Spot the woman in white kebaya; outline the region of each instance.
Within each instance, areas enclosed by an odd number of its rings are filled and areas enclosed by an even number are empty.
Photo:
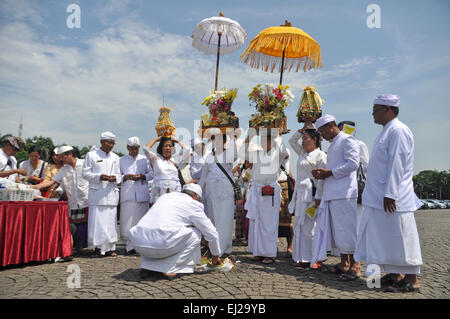
[[[306,268],[309,267],[316,269],[321,268],[321,261],[309,266],[312,259],[312,248],[317,216],[315,214],[315,208],[318,208],[322,196],[323,186],[323,180],[318,180],[313,177],[312,170],[318,168],[325,168],[327,158],[326,153],[320,150],[320,135],[316,130],[307,128],[312,127],[311,123],[305,123],[303,128],[295,132],[293,136],[289,139],[289,143],[295,152],[299,155],[297,163],[297,176],[294,194],[289,206],[289,212],[295,215],[293,248],[292,257],[298,266]],[[302,139],[301,145],[297,142]]]
[[[182,188],[178,166],[183,161],[188,161],[190,154],[190,149],[178,140],[173,137],[167,137],[159,136],[147,144],[144,148],[144,153],[149,160],[153,169],[154,175],[151,194],[150,203],[155,203],[158,198],[162,195],[169,192],[180,192]],[[178,143],[182,149],[181,156],[173,156],[172,153],[176,143]],[[158,140],[160,142],[157,148],[157,153],[152,152],[151,149]]]

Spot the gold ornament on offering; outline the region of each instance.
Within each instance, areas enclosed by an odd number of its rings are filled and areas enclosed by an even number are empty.
[[[159,110],[160,114],[155,128],[158,136],[171,137],[172,134],[175,130],[175,125],[171,119],[170,118],[170,114],[171,109],[166,107],[161,107]]]
[[[315,90],[315,88],[307,85],[304,89],[298,110],[297,114],[298,122],[301,123],[306,121],[314,123],[322,114],[322,110],[321,108],[324,103],[325,102]]]

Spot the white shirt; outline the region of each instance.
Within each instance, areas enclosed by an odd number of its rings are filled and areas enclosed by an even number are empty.
[[[356,139],[356,140],[360,147],[360,164],[365,175],[367,174],[367,170],[369,161],[369,151],[367,146],[363,141],[359,140]]]
[[[159,154],[152,152],[149,148],[145,147],[143,149],[146,156],[152,165],[154,174],[153,178],[155,182],[162,180],[166,180],[179,181],[178,173],[177,169],[173,163],[179,165],[181,162],[186,160],[190,155],[190,151],[187,147],[181,150],[182,154],[177,156],[177,155],[171,157],[170,160],[165,160],[163,156]]]
[[[70,165],[64,165],[52,178],[52,180],[58,183],[65,191],[67,195],[68,199],[68,203],[69,209],[79,209],[83,208],[88,207],[88,202],[89,182],[82,177],[82,171],[84,163],[84,159],[76,159],[75,169]]]
[[[218,166],[216,162],[220,164],[224,169],[227,173],[230,178],[233,179],[232,171],[234,162],[237,160],[238,156],[236,144],[234,139],[228,141],[224,147],[228,147],[220,155],[215,155],[211,152],[206,155],[205,160],[205,164],[202,170],[202,174],[199,182],[197,183],[204,189],[206,186],[207,182],[217,178],[222,179],[228,179],[222,170]]]
[[[121,181],[121,176],[119,164],[119,157],[113,152],[106,153],[100,149],[98,149],[87,153],[82,171],[82,177],[89,181],[89,193],[88,197],[89,201],[89,205],[98,205],[117,206],[119,199],[119,190],[117,186]],[[116,179],[116,182],[101,181],[99,177],[103,174],[108,175],[115,175]]]
[[[322,199],[326,201],[330,200],[352,198],[357,198],[357,184],[356,173],[359,166],[359,146],[354,137],[348,135],[341,131],[333,140],[328,148],[327,155],[327,163],[326,168],[332,171],[332,175],[324,180],[324,190]]]
[[[199,180],[201,177],[202,170],[204,165],[205,165],[205,161],[204,157],[198,154],[194,151],[191,158],[190,165],[190,174],[192,178],[192,179]]]
[[[31,160],[26,160],[21,163],[20,162],[19,168],[27,171],[27,176],[36,176],[44,179],[45,171],[47,164],[45,161],[39,160],[39,163],[36,169],[34,169],[30,161]]]
[[[386,124],[375,140],[369,163],[365,188],[362,197],[362,201],[363,205],[372,207],[377,209],[384,210],[384,197],[390,198],[396,201],[397,212],[412,212],[419,208],[422,204],[414,193],[413,182],[414,143],[413,134],[407,126],[396,118]]]
[[[130,174],[134,175],[139,174],[145,175],[146,179],[142,180],[135,181],[129,180],[122,182],[121,191],[120,202],[130,201],[143,202],[148,202],[150,199],[148,187],[148,183],[153,177],[153,172],[150,166],[150,163],[146,157],[142,155],[138,154],[134,159],[131,155],[126,155],[120,158],[120,169],[122,176],[122,180],[124,175]]]
[[[308,154],[298,142],[302,137],[302,133],[296,131],[288,141],[293,150],[297,153],[298,157],[297,164],[297,173],[295,190],[297,196],[301,196],[307,194],[310,190],[312,196],[312,184],[310,180],[313,180],[316,190],[315,199],[322,199],[324,180],[318,180],[313,177],[312,172],[313,169],[326,167],[327,157],[326,153],[317,148]],[[309,196],[306,195],[304,201]]]
[[[281,165],[286,163],[285,157],[289,154],[284,144],[273,141],[271,150],[268,152],[261,150],[256,151],[254,154],[256,154],[256,158],[253,164],[251,179],[251,183],[254,183],[262,185],[268,185],[278,181],[280,175],[281,169]]]
[[[130,230],[130,237],[134,245],[139,246],[157,249],[169,249],[186,241],[191,235],[193,228],[199,230],[208,242],[212,255],[220,255],[219,237],[216,229],[204,212],[204,208],[203,204],[193,199],[187,194],[176,192],[163,194],[154,204],[144,217]]]
[[[4,172],[12,170],[17,169],[17,161],[15,157],[13,156],[8,156],[0,147],[0,172]],[[9,180],[14,181],[17,174],[13,174],[8,177]],[[8,161],[10,161],[10,163],[8,166]]]

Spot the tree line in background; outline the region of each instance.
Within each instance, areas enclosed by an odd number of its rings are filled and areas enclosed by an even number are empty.
[[[26,145],[24,151],[16,153],[15,157],[16,157],[18,164],[25,160],[29,160],[28,150],[33,146],[38,146],[41,150],[41,159],[48,162],[51,152],[57,145],[54,144],[51,138],[47,137],[39,136],[34,136],[36,137],[24,139]],[[74,145],[70,145],[74,148],[79,152],[80,158],[84,158],[89,151],[92,146],[87,146],[79,147]],[[13,135],[8,134],[2,135],[0,134],[0,146],[3,146],[7,139]],[[118,152],[114,152],[119,156],[125,155],[119,152]]]
[[[416,193],[419,198],[430,199],[450,199],[450,170],[445,171],[429,170],[422,171],[413,177],[414,188]],[[28,151],[31,146],[35,145],[39,146],[42,152],[41,159],[48,161],[51,151],[56,147],[50,137],[36,136],[34,137],[25,139],[26,144],[25,151],[16,153],[16,158],[19,163],[28,159]],[[81,158],[84,158],[92,146],[85,146],[81,147],[70,145],[78,150]],[[12,134],[0,135],[0,145],[3,146],[7,138]],[[123,156],[124,154],[117,152],[115,153],[119,156]]]

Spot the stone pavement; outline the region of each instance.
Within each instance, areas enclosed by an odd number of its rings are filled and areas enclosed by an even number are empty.
[[[34,263],[25,265],[11,266],[0,269],[0,299],[33,298],[69,299],[78,298],[87,299],[96,298],[105,299],[114,298],[189,299],[266,299],[292,299],[307,298],[318,299],[339,298],[352,299],[393,298],[449,299],[450,221],[450,210],[422,210],[415,213],[418,226],[424,263],[419,278],[421,282],[420,292],[400,294],[385,293],[379,289],[368,289],[364,275],[360,280],[352,282],[340,282],[334,274],[324,274],[319,271],[300,269],[295,267],[291,259],[287,257],[285,239],[280,240],[278,257],[273,265],[265,265],[252,261],[246,246],[234,246],[232,258],[236,261],[236,269],[227,273],[213,273],[185,275],[172,281],[157,278],[139,279],[140,257],[123,255],[119,250],[119,256],[99,258],[77,257],[70,262],[58,263]],[[73,285],[77,283],[74,279],[76,269],[80,269],[80,287],[68,288],[68,281]],[[330,257],[325,264],[332,264],[338,262],[338,257]]]

